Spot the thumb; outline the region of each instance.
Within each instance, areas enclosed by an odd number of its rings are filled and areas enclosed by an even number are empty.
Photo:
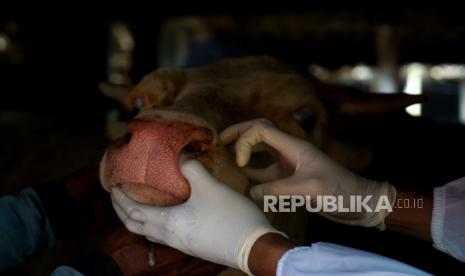
[[[246,175],[246,176],[255,181],[260,182],[266,182],[275,180],[281,177],[282,177],[281,171],[282,171],[278,163],[276,162],[271,165],[265,168],[261,168],[245,167],[244,166],[243,171]]]
[[[184,176],[188,181],[191,187],[191,196],[198,194],[201,190],[210,189],[212,185],[217,185],[219,182],[215,177],[211,175],[209,171],[202,165],[202,163],[197,160],[188,160],[182,164],[181,171]]]
[[[302,186],[298,184],[299,180],[292,176],[290,176],[285,178],[265,183],[260,184],[253,187],[250,191],[250,195],[253,199],[258,200],[263,200],[263,195],[273,195],[277,196],[282,195],[303,195]]]

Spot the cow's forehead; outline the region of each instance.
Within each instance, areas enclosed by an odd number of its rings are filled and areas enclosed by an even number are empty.
[[[219,105],[225,108],[233,104],[234,108],[229,108],[227,112],[239,113],[245,110],[249,113],[262,107],[268,109],[274,106],[287,112],[307,105],[318,112],[323,110],[320,100],[307,80],[293,72],[280,62],[268,57],[249,57],[237,59],[223,60],[203,67],[188,69],[159,69],[149,74],[138,84],[129,97],[131,102],[135,102],[138,98],[143,97],[147,107],[166,107],[179,104],[185,104],[197,111],[202,112],[198,109],[206,108],[206,102],[216,109]]]

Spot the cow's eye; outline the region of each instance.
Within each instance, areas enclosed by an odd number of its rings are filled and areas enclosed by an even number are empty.
[[[133,110],[135,111],[139,111],[144,107],[145,103],[144,98],[142,97],[137,97],[134,102],[133,105]]]
[[[307,107],[300,107],[292,113],[292,115],[293,119],[297,121],[302,128],[307,131],[308,131],[312,130],[315,126],[317,121],[317,115],[311,108]]]

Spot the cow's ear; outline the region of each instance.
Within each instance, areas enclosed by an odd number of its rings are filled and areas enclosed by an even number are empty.
[[[126,104],[126,99],[133,87],[132,85],[117,85],[104,82],[103,82],[99,84],[99,88],[103,95],[115,100],[122,104]]]
[[[382,114],[391,111],[400,110],[412,104],[424,102],[427,98],[422,95],[409,95],[401,93],[391,94],[372,93],[352,88],[319,83],[314,85],[317,94],[327,109],[341,115],[371,115]]]

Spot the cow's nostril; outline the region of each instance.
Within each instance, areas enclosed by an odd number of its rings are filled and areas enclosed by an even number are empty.
[[[208,152],[209,148],[209,144],[208,144],[193,140],[194,141],[189,142],[186,146],[183,147],[183,152],[189,154],[203,154]]]
[[[183,151],[187,153],[194,153],[196,150],[193,144],[192,143],[191,141],[190,143],[188,143],[185,147],[184,145]]]
[[[197,155],[201,154],[205,154],[209,152],[212,147],[213,139],[213,135],[212,131],[206,128],[201,127],[193,131],[191,137],[191,141],[184,146],[183,148],[183,152],[185,153]]]

